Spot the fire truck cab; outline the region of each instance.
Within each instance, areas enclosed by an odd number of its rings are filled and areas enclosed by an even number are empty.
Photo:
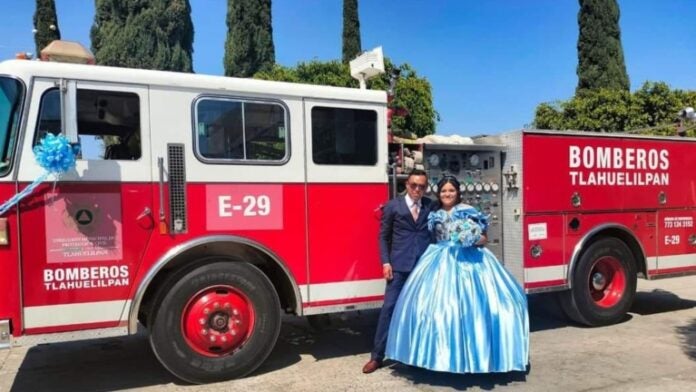
[[[281,312],[308,315],[380,306],[384,288],[377,244],[380,205],[388,199],[387,168],[386,92],[40,61],[12,60],[0,63],[0,200],[7,200],[44,174],[31,150],[46,134],[75,133],[80,152],[74,169],[55,181],[46,181],[0,218],[0,331],[3,345],[87,338],[84,331],[99,330],[99,336],[135,334],[139,322],[149,330],[154,351],[165,367],[177,376],[190,382],[208,382],[242,376],[254,370],[273,349],[280,328]]]

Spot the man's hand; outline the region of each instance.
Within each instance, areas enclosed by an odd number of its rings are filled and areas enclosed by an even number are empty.
[[[384,263],[383,266],[383,274],[384,278],[388,281],[391,281],[393,278],[393,273],[391,264],[387,263]]]

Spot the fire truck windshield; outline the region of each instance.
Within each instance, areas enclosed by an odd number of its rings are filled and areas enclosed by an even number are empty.
[[[5,77],[0,77],[0,176],[6,175],[9,171],[11,166],[15,144],[16,143],[20,117],[20,110],[23,93],[23,85],[17,80]]]

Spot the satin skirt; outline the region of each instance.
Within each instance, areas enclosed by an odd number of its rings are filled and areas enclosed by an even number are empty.
[[[407,364],[436,371],[456,373],[476,373],[524,371],[529,361],[529,322],[526,296],[516,281],[488,249],[475,247],[464,248],[445,242],[430,245],[415,267],[404,286],[395,307],[390,326],[385,357]]]

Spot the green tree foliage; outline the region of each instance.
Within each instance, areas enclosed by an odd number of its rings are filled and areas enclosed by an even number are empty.
[[[346,63],[355,58],[361,51],[361,46],[360,27],[358,11],[358,0],[343,0],[343,23],[342,48],[343,62]]]
[[[414,69],[409,64],[395,65],[389,60],[385,58],[385,65],[386,73],[377,78],[368,81],[368,88],[386,91],[389,86],[389,75],[396,67],[400,72],[400,78],[395,87],[395,97],[391,104],[392,108],[405,108],[408,114],[404,116],[393,116],[391,128],[413,133],[421,137],[435,132],[435,124],[439,117],[433,106],[431,84],[424,78],[419,77]],[[313,61],[300,63],[295,67],[287,67],[276,65],[270,70],[257,73],[254,77],[259,79],[344,87],[357,88],[360,84],[350,76],[349,66],[339,61],[332,61],[326,62]]]
[[[665,82],[645,82],[641,88],[633,93],[621,90],[609,89],[600,89],[588,91],[569,100],[552,103],[542,103],[536,109],[534,126],[539,129],[576,130],[602,132],[631,132],[653,134],[675,134],[679,111],[687,106],[696,107],[696,91],[672,90]],[[692,130],[689,135],[695,135]]]
[[[372,84],[372,88],[387,89],[389,85],[389,78],[388,76],[393,68],[398,68],[400,72],[400,78],[395,87],[395,97],[390,106],[396,108],[403,108],[409,113],[405,116],[394,115],[392,119],[392,129],[397,130],[402,130],[413,133],[420,137],[435,133],[435,126],[437,121],[439,121],[439,115],[436,111],[433,105],[432,90],[430,83],[427,79],[419,77],[414,69],[408,64],[403,64],[397,67],[392,65],[390,61],[385,61],[386,74]]]
[[[227,22],[228,33],[225,45],[225,54],[224,61],[225,75],[239,77],[251,77],[257,72],[271,70],[275,62],[275,54],[272,31],[271,0],[228,0]]]
[[[630,87],[629,79],[625,67],[619,23],[619,7],[616,0],[579,0],[580,10],[578,14],[579,34],[577,47],[578,51],[578,65],[577,69],[578,81],[576,93],[580,94],[588,90],[595,90],[604,88],[628,91]]]
[[[94,23],[91,30],[92,49],[98,64],[123,67],[189,72],[193,72],[192,60],[194,31],[191,16],[191,8],[188,0],[96,0],[96,9]]]
[[[36,49],[36,56],[40,56],[40,51],[48,45],[51,41],[60,39],[60,31],[58,27],[56,8],[54,0],[36,0],[36,7],[33,19],[35,32],[34,36]]]

